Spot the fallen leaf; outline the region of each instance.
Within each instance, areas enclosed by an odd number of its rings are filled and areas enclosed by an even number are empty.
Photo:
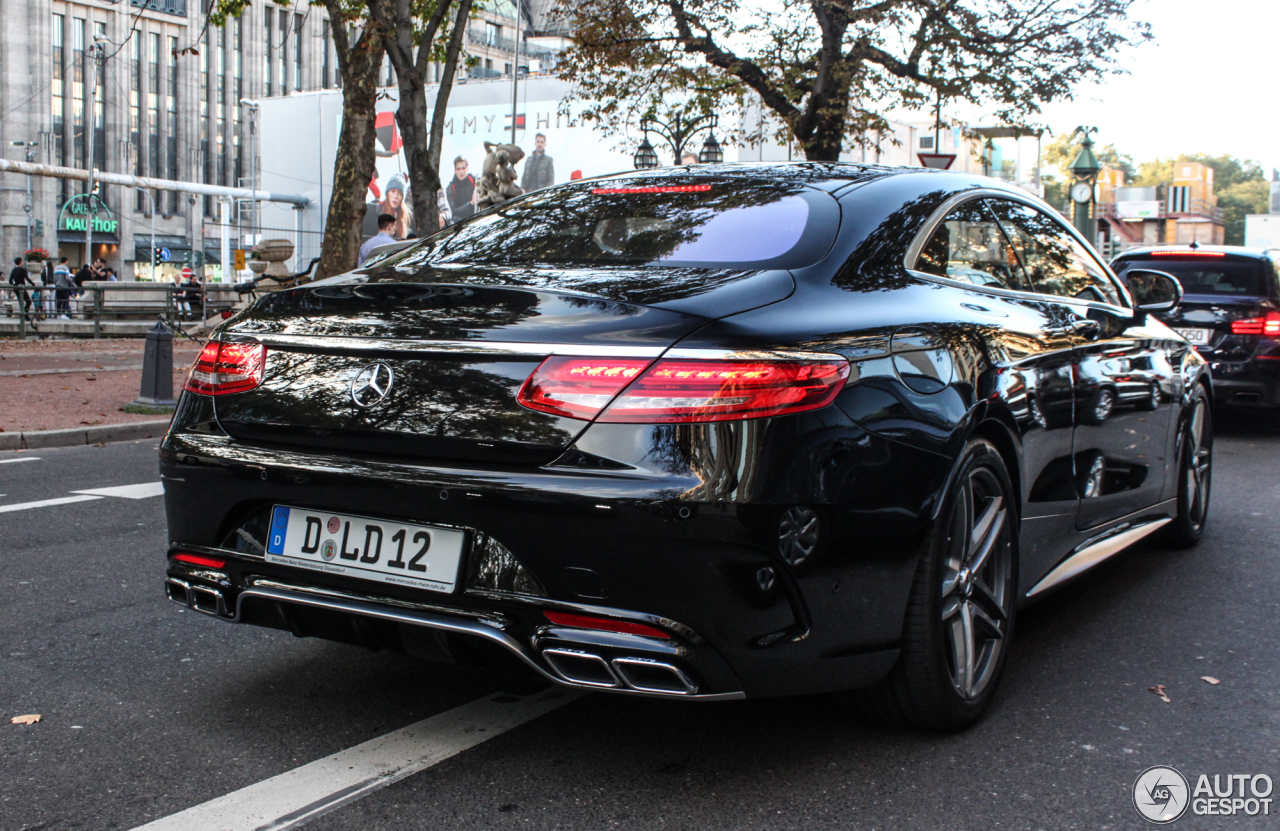
[[[99,380],[94,376],[86,376],[86,381],[94,381]]]
[[[1219,679],[1209,676],[1202,676],[1201,679],[1211,685],[1218,685],[1221,683]]]
[[[105,442],[100,442],[93,445],[96,447],[105,447]]]
[[[1171,699],[1167,695],[1165,685],[1156,685],[1148,688],[1149,691],[1158,696],[1166,703],[1171,703]]]
[[[30,714],[28,715],[22,715],[11,718],[11,723],[14,724],[28,725],[36,723],[41,720],[41,714]]]

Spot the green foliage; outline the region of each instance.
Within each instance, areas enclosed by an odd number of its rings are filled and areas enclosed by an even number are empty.
[[[647,113],[682,106],[689,115],[760,102],[770,114],[768,130],[778,141],[796,140],[810,160],[836,160],[846,142],[870,145],[887,125],[886,113],[898,107],[921,109],[941,99],[976,103],[1009,124],[1025,124],[1034,119],[1043,103],[1066,98],[1078,84],[1112,74],[1125,47],[1151,39],[1148,25],[1130,19],[1130,0],[711,0],[577,0],[565,10],[576,41],[562,58],[560,73],[576,85],[575,97],[585,105],[584,117],[599,122],[609,133],[621,131]],[[759,141],[765,136],[737,134],[736,140]]]
[[[1074,133],[1063,132],[1042,147],[1042,165],[1055,168],[1066,182],[1073,178],[1069,167],[1080,151],[1082,138]],[[1095,145],[1094,153],[1100,163],[1124,171],[1126,183],[1130,183],[1136,174],[1134,162],[1131,156],[1120,153],[1113,143],[1100,147]]]

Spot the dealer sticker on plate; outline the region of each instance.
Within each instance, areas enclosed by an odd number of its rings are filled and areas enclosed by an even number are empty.
[[[323,513],[294,507],[274,506],[266,557],[268,562],[304,568],[332,574],[450,593],[455,589],[465,536],[462,531],[432,526],[406,524],[350,515]]]
[[[1174,330],[1188,341],[1191,345],[1206,345],[1210,342],[1210,338],[1212,330],[1201,328],[1179,328]]]

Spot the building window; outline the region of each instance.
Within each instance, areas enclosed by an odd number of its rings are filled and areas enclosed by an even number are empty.
[[[161,36],[157,33],[150,33],[148,40],[148,80],[147,113],[149,133],[147,169],[147,175],[159,177],[163,175],[161,163],[161,124],[159,112],[160,100],[160,52]],[[161,208],[160,199],[161,195],[158,190],[153,195],[156,207]]]
[[[232,49],[233,53],[233,71],[234,99],[232,103],[233,124],[232,139],[232,161],[234,182],[238,186],[244,183],[242,179],[244,175],[242,153],[242,107],[240,101],[244,94],[243,79],[243,19],[238,17],[234,25]]]
[[[498,47],[501,40],[501,34],[502,26],[493,22],[485,21],[485,45],[492,47]]]
[[[72,135],[74,167],[84,169],[86,162],[85,129],[85,97],[86,93],[84,73],[85,67],[85,19],[73,17],[72,22]]]
[[[323,49],[321,76],[321,86],[326,89],[331,87],[331,62],[332,38],[330,28],[330,23],[327,19],[322,22],[322,51]]]
[[[920,149],[923,150],[934,150],[934,136],[922,136],[919,141]]]
[[[296,13],[293,18],[293,39],[294,43],[293,56],[293,89],[300,92],[303,88],[303,27],[304,19],[302,15]]]
[[[290,13],[284,9],[279,11],[279,47],[276,51],[277,63],[277,73],[280,96],[288,93],[287,72],[287,48],[290,24]]]
[[[206,30],[200,56],[200,110],[199,115],[201,124],[198,160],[198,174],[202,182],[207,184],[211,182],[211,166],[210,143],[211,139],[210,84],[210,48],[212,35],[210,31]],[[203,215],[212,215],[213,197],[205,196],[203,202]]]
[[[106,169],[110,167],[107,157],[107,141],[105,125],[105,82],[105,61],[95,61],[95,81],[93,122],[94,166],[101,169]],[[99,22],[94,24],[94,30],[96,34],[105,37],[106,33],[106,27],[104,23]],[[100,190],[100,196],[106,201],[106,191],[105,187]]]
[[[134,157],[134,173],[139,176],[144,175],[144,155],[142,147],[143,125],[141,103],[142,74],[140,34],[136,33],[129,39],[130,59],[130,91],[129,95],[130,117],[130,144]],[[135,211],[140,212],[144,210],[145,197],[141,191],[135,191]]]
[[[178,120],[177,101],[179,80],[178,73],[178,37],[170,36],[167,41],[169,49],[166,106],[166,126],[165,130],[166,150],[166,178],[175,181],[179,179],[178,162]],[[170,191],[168,195],[170,199],[170,214],[180,214],[180,194],[176,191]]]
[[[218,31],[218,48],[216,52],[215,106],[216,130],[216,184],[227,185],[227,132],[226,69],[228,53],[228,33],[225,27]]]
[[[52,132],[52,145],[50,149],[53,160],[59,165],[66,166],[66,148],[64,140],[65,122],[65,100],[66,90],[64,80],[64,36],[65,16],[54,13],[52,29],[52,75],[51,88]],[[61,201],[65,201],[67,194],[67,180],[59,180],[61,189]]]
[[[274,9],[267,7],[264,12],[265,47],[264,56],[264,94],[268,97],[272,95],[273,73],[273,31]]]

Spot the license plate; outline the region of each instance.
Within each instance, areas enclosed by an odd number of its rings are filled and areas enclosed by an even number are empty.
[[[285,506],[274,506],[266,558],[269,562],[309,569],[326,573],[441,592],[454,592],[464,543],[464,532],[432,526],[406,524],[371,518],[321,512]]]
[[[1180,328],[1174,330],[1180,335],[1193,345],[1207,345],[1210,341],[1211,334],[1212,330],[1199,328]]]

